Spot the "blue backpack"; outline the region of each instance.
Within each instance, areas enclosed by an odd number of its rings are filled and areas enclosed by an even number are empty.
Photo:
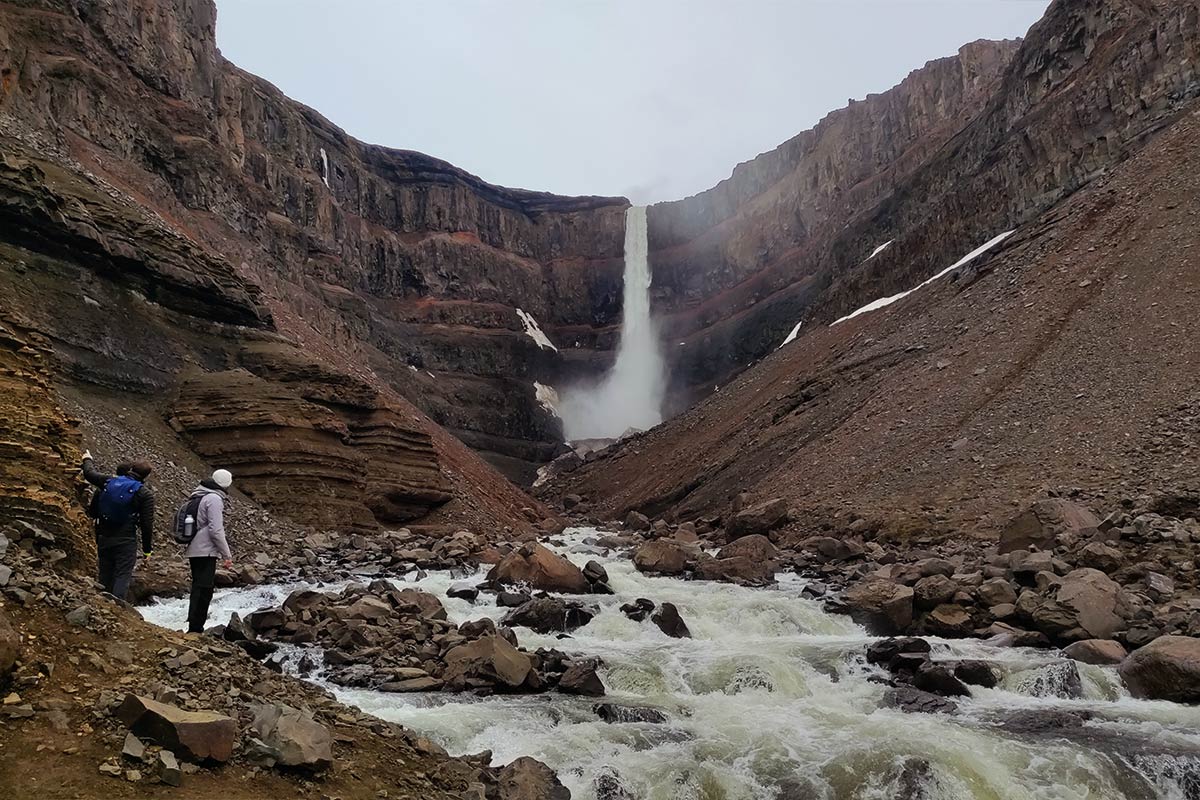
[[[107,482],[97,500],[98,521],[102,527],[110,529],[123,527],[134,514],[133,500],[144,484],[129,476],[116,476]]]

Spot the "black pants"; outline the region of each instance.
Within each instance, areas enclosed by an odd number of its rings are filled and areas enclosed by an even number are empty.
[[[97,543],[99,581],[107,592],[122,600],[126,600],[136,564],[138,543],[136,539],[120,539],[98,538]]]
[[[189,559],[192,578],[188,619],[188,631],[195,633],[203,633],[207,620],[210,604],[214,593],[217,557],[194,557]]]

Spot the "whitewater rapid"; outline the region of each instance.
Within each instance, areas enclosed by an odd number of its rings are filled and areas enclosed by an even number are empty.
[[[825,613],[819,603],[802,597],[803,580],[781,574],[778,589],[760,589],[644,576],[627,559],[582,552],[594,531],[576,528],[563,538],[560,550],[580,565],[593,558],[606,566],[615,595],[583,597],[602,612],[568,638],[516,629],[522,648],[547,647],[604,658],[605,702],[654,707],[667,715],[667,723],[603,723],[591,709],[598,700],[551,694],[481,698],[449,694],[396,695],[327,685],[343,701],[432,737],[455,755],[490,750],[497,765],[528,754],[552,766],[577,800],[597,800],[597,785],[617,779],[631,798],[642,800],[889,800],[899,795],[899,767],[912,758],[929,762],[929,797],[944,800],[1120,800],[1140,797],[1191,800],[1200,789],[1200,762],[1154,753],[1200,753],[1200,709],[1129,698],[1113,669],[1080,665],[1085,697],[1078,700],[1028,697],[1018,689],[1032,671],[1059,658],[1054,652],[993,647],[974,640],[934,641],[934,659],[973,658],[988,660],[1003,676],[997,689],[974,688],[956,715],[909,714],[881,707],[885,687],[869,678],[882,675],[861,657],[871,638],[847,618]],[[1006,733],[996,723],[1017,710],[1087,710],[1095,716],[1074,739]],[[436,572],[406,584],[440,596],[452,621],[505,616],[486,593],[474,604],[445,594],[461,577]],[[634,623],[618,607],[638,597],[676,603],[694,638],[670,639],[649,621]],[[210,622],[279,602],[297,585],[220,591]],[[181,630],[187,601],[169,600],[142,609],[149,621]]]

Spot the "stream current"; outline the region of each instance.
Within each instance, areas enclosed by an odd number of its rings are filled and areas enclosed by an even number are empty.
[[[911,714],[883,707],[883,673],[862,658],[871,637],[846,617],[825,613],[820,602],[802,598],[803,579],[781,573],[777,588],[761,589],[642,575],[626,557],[595,554],[585,543],[596,531],[576,528],[559,537],[559,550],[581,566],[594,558],[607,569],[614,594],[581,598],[602,610],[590,623],[564,639],[517,628],[520,645],[531,651],[541,646],[601,658],[608,696],[599,700],[555,694],[479,697],[460,693],[389,694],[323,683],[344,702],[429,736],[455,755],[491,750],[496,765],[529,754],[555,769],[576,800],[888,800],[913,797],[934,800],[1122,800],[1129,798],[1200,800],[1200,708],[1129,698],[1114,669],[1079,664],[1084,697],[1072,700],[1034,696],[1035,672],[1062,657],[1057,652],[999,647],[974,640],[932,640],[934,660],[982,659],[1003,676],[995,689],[974,688],[955,714]],[[462,577],[436,571],[419,580],[395,582],[439,595],[453,623],[505,614],[485,592],[474,604],[445,594]],[[307,583],[220,591],[213,601],[210,623],[277,603]],[[670,639],[650,621],[632,622],[618,607],[639,597],[675,604],[693,634],[691,639]],[[597,702],[653,707],[666,715],[666,722],[603,722],[592,709]],[[176,630],[184,627],[187,599],[172,599],[140,609],[147,620]],[[1037,723],[1063,711],[1087,713],[1083,725],[1047,728]]]

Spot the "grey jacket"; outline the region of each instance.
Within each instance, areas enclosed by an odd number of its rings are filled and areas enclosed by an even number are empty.
[[[223,520],[224,504],[227,495],[221,490],[201,483],[190,497],[202,496],[197,512],[196,533],[183,554],[188,558],[207,557],[217,557],[227,560],[232,558],[225,532]]]

